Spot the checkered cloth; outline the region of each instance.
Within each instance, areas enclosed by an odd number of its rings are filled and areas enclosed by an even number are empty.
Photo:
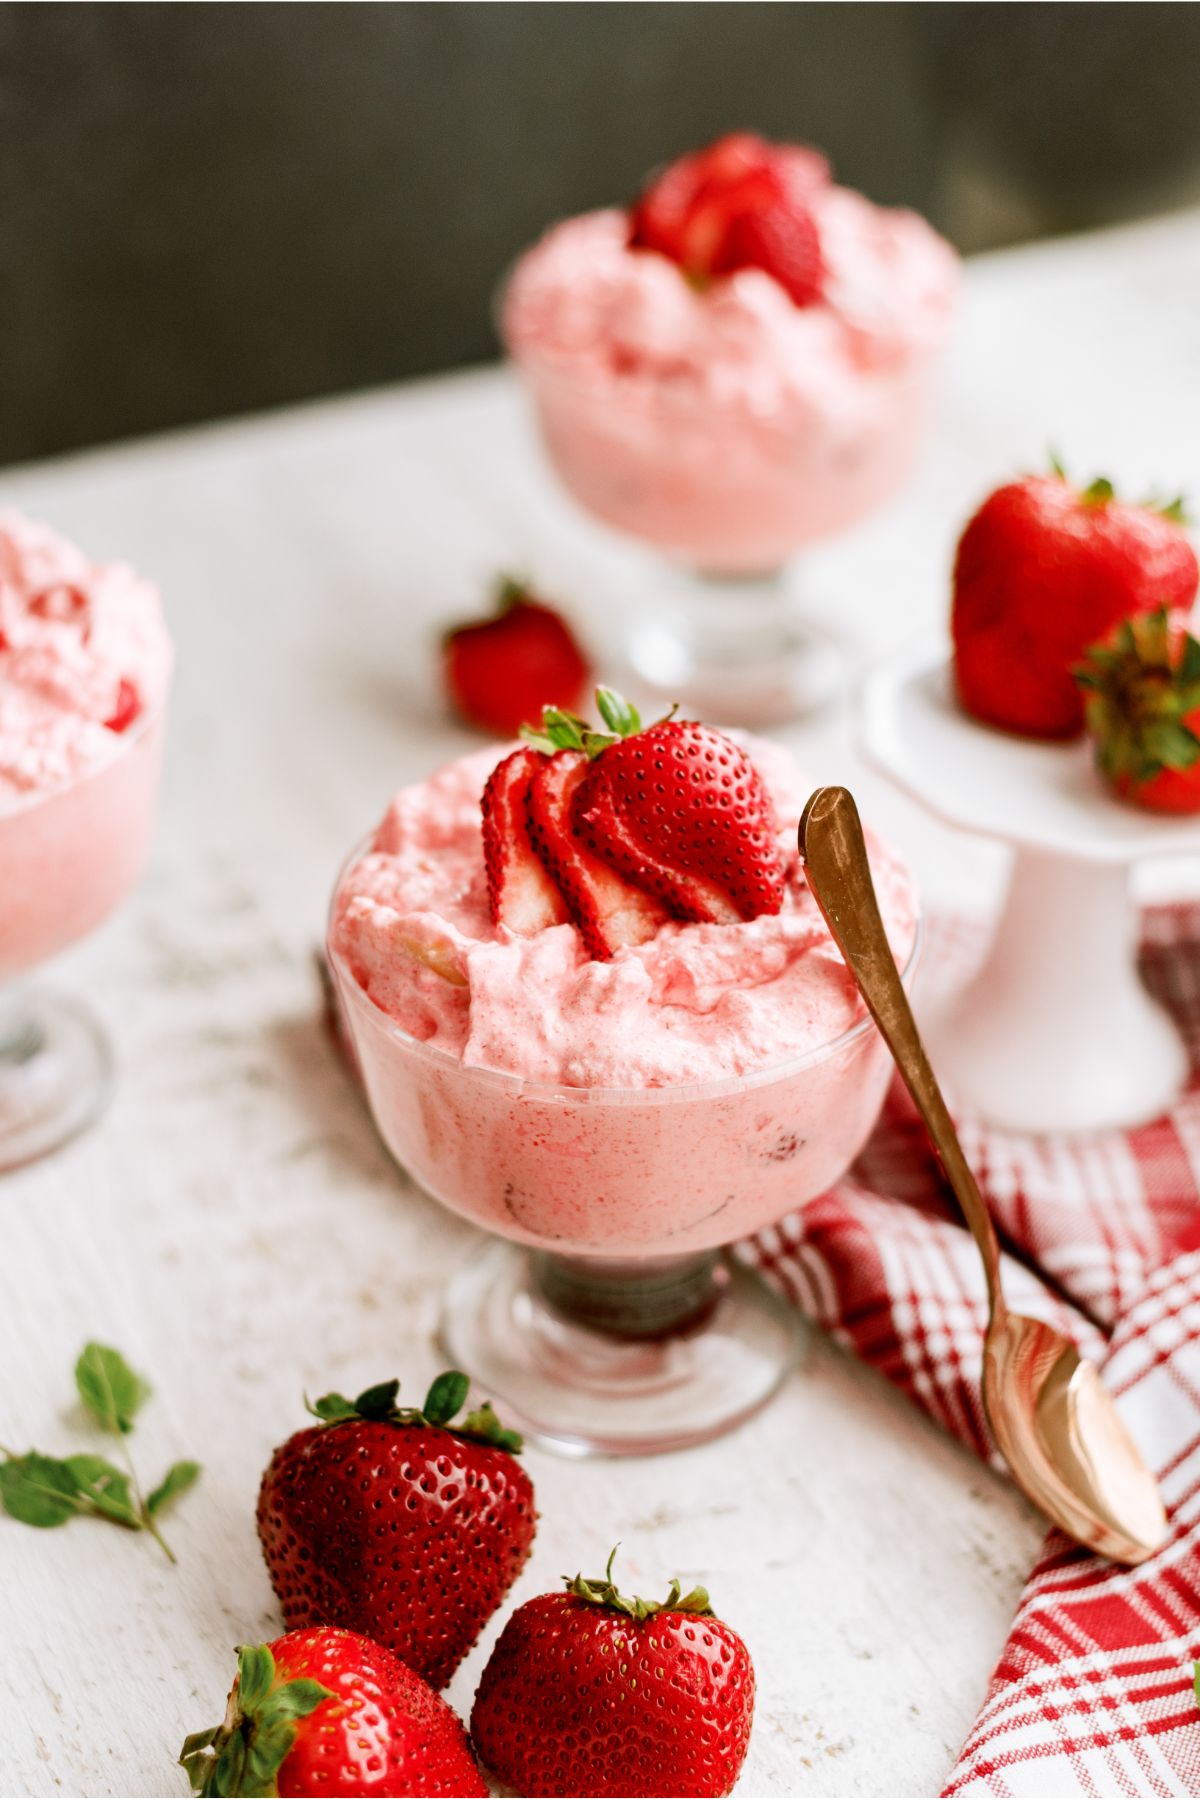
[[[1183,1795],[1200,1793],[1200,1719],[1192,1689],[1192,1658],[1200,1656],[1200,904],[1155,908],[1143,915],[1144,978],[1175,1015],[1192,1051],[1193,1085],[1167,1117],[1139,1130],[1078,1138],[1026,1137],[959,1120],[964,1147],[1007,1245],[1005,1288],[1012,1308],[1054,1321],[1100,1364],[1136,1440],[1160,1481],[1173,1529],[1168,1545],[1137,1571],[1120,1570],[1051,1532],[1029,1582],[981,1712],[945,1789],[946,1795]],[[872,1140],[844,1182],[740,1249],[781,1291],[984,1458],[1002,1468],[983,1417],[979,1378],[986,1303],[978,1256],[943,1183],[911,1104],[897,1083]],[[944,925],[931,934],[930,960],[943,979],[960,979],[979,940]]]

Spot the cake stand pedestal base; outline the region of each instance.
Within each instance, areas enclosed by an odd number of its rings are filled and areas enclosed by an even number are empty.
[[[943,1008],[921,1022],[930,1055],[958,1104],[1000,1127],[1028,1131],[1078,1132],[1139,1126],[1162,1114],[1176,1099],[1188,1075],[1185,1048],[1169,1018],[1143,987],[1136,968],[1137,918],[1126,867],[1082,862],[1047,852],[1017,848],[1007,898],[987,957],[971,983]]]
[[[956,700],[952,669],[943,653],[922,652],[869,680],[864,695],[861,738],[868,757],[900,787],[949,824],[1013,847],[1009,892],[988,957],[968,988],[938,1012],[921,1012],[921,1025],[937,1072],[954,1099],[991,1125],[1016,1131],[1075,1132],[1124,1129],[1148,1122],[1175,1102],[1189,1074],[1186,1048],[1168,1017],[1143,987],[1137,964],[1137,921],[1129,884],[1141,858],[1200,854],[1200,819],[1157,817],[1120,803],[1100,783],[1086,742],[1051,743],[1014,737],[986,728],[967,716]]]

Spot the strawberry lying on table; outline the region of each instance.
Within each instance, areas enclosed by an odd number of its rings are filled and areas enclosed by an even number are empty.
[[[473,1759],[463,1726],[446,1702],[389,1651],[353,1632],[322,1628],[290,1632],[269,1644],[238,1648],[238,1672],[221,1726],[188,1737],[178,1757],[199,1796],[378,1796],[380,1800],[399,1800],[408,1796],[486,1796],[488,1790]]]
[[[261,1481],[257,1530],[288,1628],[333,1624],[366,1634],[393,1651],[436,1688],[444,1687],[528,1559],[537,1525],[532,1483],[515,1458],[521,1438],[503,1427],[488,1403],[453,1424],[467,1397],[468,1378],[456,1370],[437,1377],[420,1409],[398,1408],[396,1380],[369,1389],[352,1401],[331,1393],[310,1408],[320,1422],[294,1435],[275,1452]]]
[[[1184,530],[1182,503],[1129,505],[1118,500],[1110,482],[1100,479],[1080,491],[1057,465],[1050,475],[1026,477],[1001,487],[986,500],[965,528],[955,558],[952,624],[956,685],[963,708],[980,721],[1022,735],[1047,738],[1076,737],[1084,726],[1083,697],[1072,672],[1086,651],[1125,619],[1161,608],[1188,609],[1196,598],[1198,561]]]
[[[698,1800],[730,1794],[745,1759],[753,1717],[755,1678],[749,1653],[736,1633],[713,1614],[706,1591],[700,1587],[683,1596],[676,1580],[662,1604],[624,1596],[612,1583],[612,1556],[604,1579],[567,1579],[565,1592],[541,1594],[517,1609],[504,1628],[481,1678],[471,1717],[472,1737],[487,1768],[523,1796],[685,1796]]]
[[[582,699],[590,679],[589,662],[566,621],[524,583],[505,576],[499,583],[493,615],[452,628],[443,639],[443,676],[448,695],[456,711],[468,723],[503,738],[514,736],[523,720],[537,714],[545,703],[556,699],[572,706]]]

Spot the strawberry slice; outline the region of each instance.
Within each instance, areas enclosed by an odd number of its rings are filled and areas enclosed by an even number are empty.
[[[658,895],[676,916],[722,923],[781,911],[786,883],[772,802],[760,776],[743,749],[720,732],[696,721],[670,718],[641,730],[633,712],[628,735],[619,735],[598,752],[575,804],[580,834],[593,854],[606,858],[627,877]],[[605,719],[624,731],[626,723],[605,697]]]
[[[531,936],[548,926],[567,922],[569,915],[566,903],[532,847],[527,821],[527,798],[531,781],[546,758],[533,748],[521,748],[502,760],[491,774],[482,795],[483,844],[491,917],[518,935]]]
[[[572,806],[577,791],[589,772],[589,761],[584,751],[562,750],[552,756],[535,758],[541,763],[528,786],[527,804],[528,838],[565,899],[591,957],[608,961],[618,949],[647,942],[668,918],[667,910],[654,898],[630,885],[617,871],[592,852],[573,827]]]
[[[603,756],[590,769],[576,791],[572,811],[574,829],[592,851],[614,867],[641,890],[660,897],[675,917],[698,922],[734,923],[742,915],[718,886],[692,871],[686,873],[675,868],[642,839],[625,815],[605,773]]]
[[[697,284],[746,268],[758,268],[774,278],[798,307],[814,304],[822,297],[826,275],[814,207],[815,198],[830,182],[829,165],[819,153],[804,146],[771,144],[752,133],[739,132],[726,135],[708,148],[683,157],[654,177],[630,210],[630,247],[656,251],[672,260]]]

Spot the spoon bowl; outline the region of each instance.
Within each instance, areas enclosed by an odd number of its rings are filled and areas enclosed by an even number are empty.
[[[1115,1560],[1131,1564],[1143,1562],[1161,1546],[1168,1525],[1159,1493],[1096,1370],[1065,1334],[1045,1322],[1020,1314],[1006,1313],[990,1326],[985,1342],[983,1381],[984,1409],[997,1444],[1027,1497],[1074,1539]]]

